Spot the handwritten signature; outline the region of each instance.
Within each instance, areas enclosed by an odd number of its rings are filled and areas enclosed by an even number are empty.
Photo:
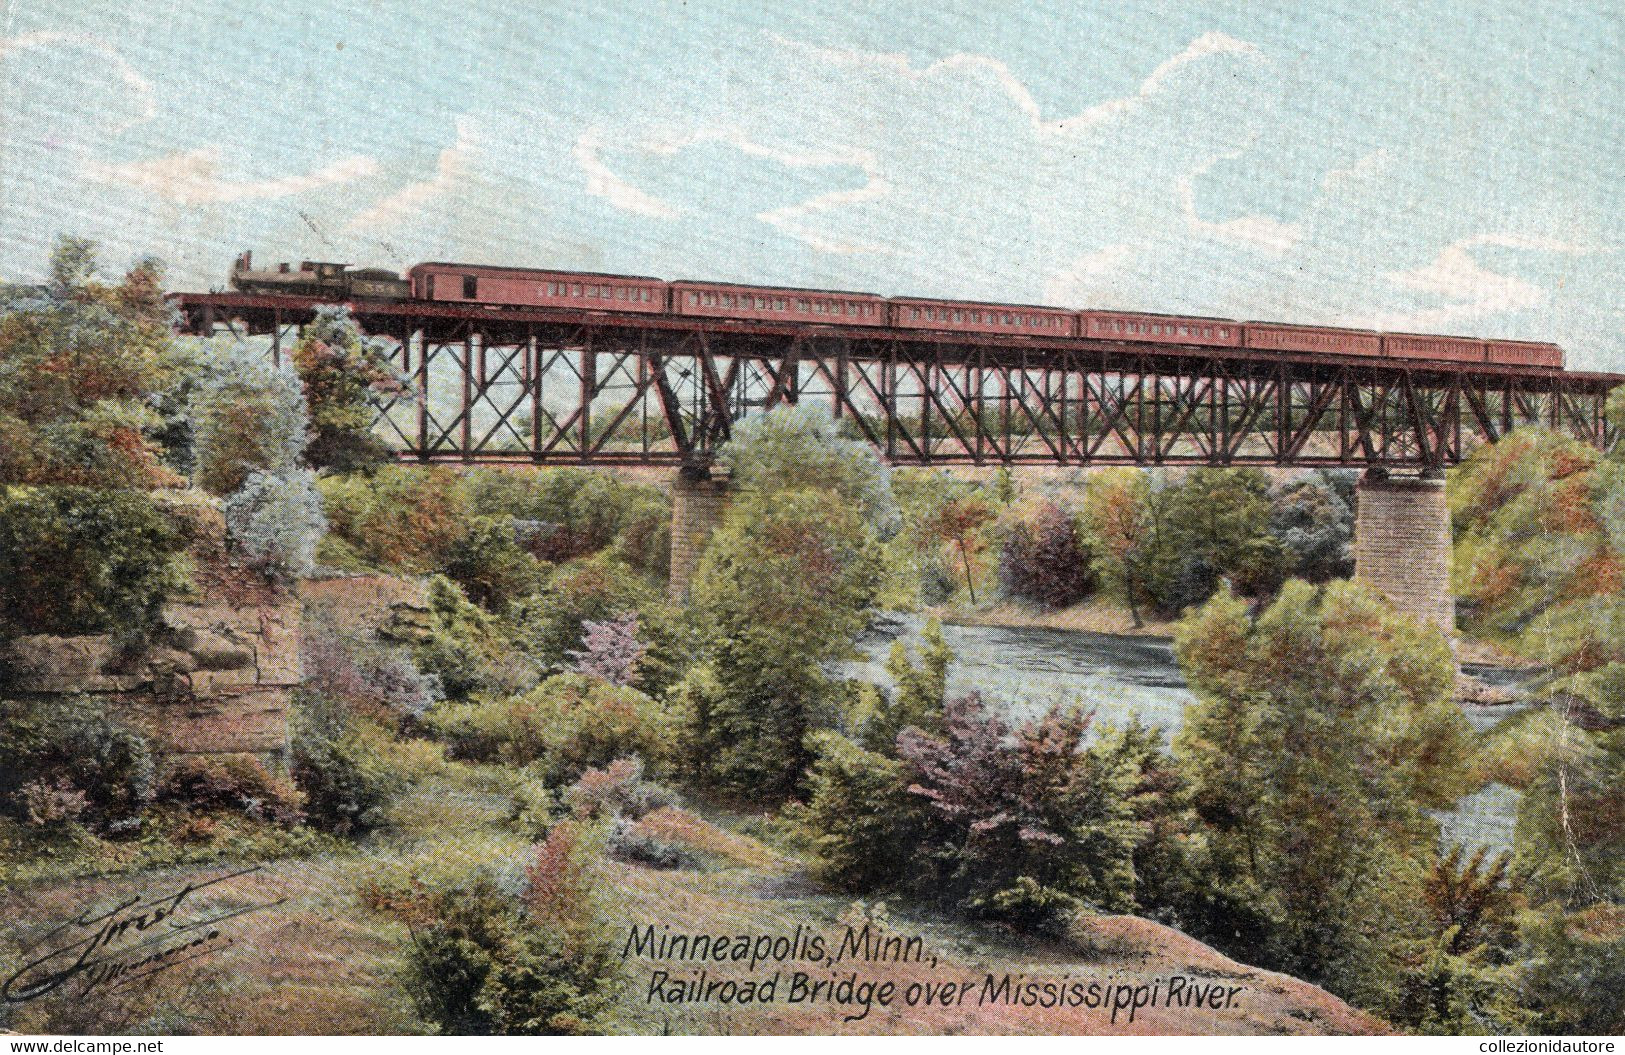
[[[7,1002],[19,1003],[37,999],[58,990],[74,979],[82,979],[81,994],[105,987],[109,992],[217,952],[233,943],[222,927],[227,921],[282,904],[287,898],[198,915],[186,911],[188,899],[199,891],[260,870],[258,865],[200,882],[188,882],[178,890],[150,897],[145,893],[134,895],[103,911],[86,908],[45,935],[30,952],[47,949],[0,984],[0,993]]]

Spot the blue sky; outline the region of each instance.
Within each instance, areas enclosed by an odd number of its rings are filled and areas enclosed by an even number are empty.
[[[1619,203],[1625,160],[1625,6],[1597,3],[1053,3],[882,4],[414,2],[0,0],[0,277],[34,278],[58,231],[97,238],[113,264],[152,252],[169,262],[175,288],[218,287],[235,252],[252,247],[260,261],[309,258],[398,267],[438,259],[1316,322],[1558,340],[1578,366],[1625,371],[1625,210]]]

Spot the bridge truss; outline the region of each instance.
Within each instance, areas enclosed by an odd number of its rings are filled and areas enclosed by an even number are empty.
[[[948,335],[862,327],[820,327],[553,311],[501,311],[460,305],[360,302],[352,307],[364,331],[388,341],[411,393],[381,408],[377,429],[408,461],[561,464],[704,464],[743,417],[778,405],[816,401],[830,407],[850,435],[867,440],[897,464],[1204,465],[1335,466],[1434,470],[1458,461],[1477,443],[1495,440],[1520,425],[1542,423],[1605,450],[1620,439],[1603,414],[1609,390],[1625,377],[1524,367],[1412,362],[1080,339]],[[259,339],[280,357],[314,313],[315,299],[231,294],[182,295],[174,298],[191,332]]]

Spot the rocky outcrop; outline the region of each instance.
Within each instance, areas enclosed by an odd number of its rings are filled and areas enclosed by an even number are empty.
[[[0,648],[0,682],[7,696],[18,700],[84,695],[104,699],[112,710],[143,730],[161,754],[253,754],[280,766],[287,751],[287,714],[291,693],[302,677],[299,655],[300,615],[298,598],[285,596],[246,607],[212,603],[179,603],[166,606],[161,627],[140,647],[122,645],[110,635],[59,636],[37,635],[16,638]]]
[[[349,637],[360,638],[375,637],[386,642],[409,644],[422,640],[431,629],[427,587],[421,580],[385,575],[354,575],[334,574],[301,580],[299,594],[310,617]]]

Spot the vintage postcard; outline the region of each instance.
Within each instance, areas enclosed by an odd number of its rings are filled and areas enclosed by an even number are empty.
[[[1477,1051],[1538,1050],[1510,1038],[1625,1034],[1625,268],[1625,11],[1616,2],[1083,2],[871,3],[206,0],[0,0],[0,1027],[12,1051],[90,1051],[40,1037],[885,1035],[1489,1037]]]

